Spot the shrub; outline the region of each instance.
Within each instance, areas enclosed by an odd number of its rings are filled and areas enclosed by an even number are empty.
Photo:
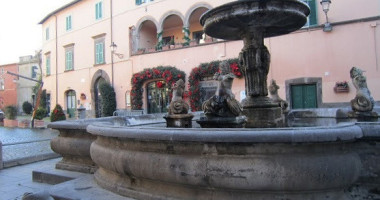
[[[15,120],[17,116],[17,110],[16,106],[9,106],[5,107],[5,118],[11,120]]]
[[[31,114],[33,109],[33,108],[32,104],[27,101],[25,101],[24,103],[23,101],[22,108],[24,113],[27,114]]]
[[[102,109],[102,117],[112,116],[114,111],[116,110],[116,95],[114,89],[109,83],[105,82],[99,85],[99,90],[101,95],[102,101],[101,99]]]
[[[50,121],[52,122],[57,121],[66,120],[66,117],[62,109],[62,108],[58,103],[53,110],[50,116]]]
[[[34,118],[38,120],[42,120],[46,115],[47,112],[46,109],[45,109],[41,107],[39,107],[36,111],[35,116]]]

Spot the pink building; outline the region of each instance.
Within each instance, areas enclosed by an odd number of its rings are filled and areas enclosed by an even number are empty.
[[[18,66],[15,62],[14,64],[0,65],[0,109],[4,111],[5,107],[10,105],[15,106],[17,106],[17,83],[18,78],[6,73],[7,71],[15,73],[18,73]]]
[[[211,0],[207,1],[191,0],[184,1],[166,0],[137,0],[133,1],[117,0],[93,0],[85,1],[77,0],[47,15],[41,22],[44,40],[42,49],[45,88],[50,96],[52,105],[61,104],[65,110],[72,112],[81,104],[95,116],[100,97],[97,87],[100,82],[107,81],[115,87],[118,109],[144,109],[147,113],[164,112],[168,102],[167,86],[174,78],[157,66],[171,66],[169,74],[176,74],[183,70],[187,82],[192,71],[202,63],[237,58],[243,45],[242,41],[225,41],[204,36],[199,21],[200,16],[207,10],[231,1],[225,0]],[[280,87],[280,96],[289,102],[291,108],[298,108],[344,106],[356,95],[349,76],[349,71],[354,65],[366,71],[368,85],[375,100],[380,101],[380,93],[375,90],[380,83],[380,51],[380,0],[368,0],[358,5],[358,0],[333,0],[328,13],[329,20],[333,28],[331,32],[324,32],[325,15],[318,0],[302,0],[309,5],[312,11],[307,24],[300,30],[287,35],[265,39],[266,45],[271,53],[271,65],[268,81],[275,79]],[[215,90],[215,82],[211,80],[213,70],[207,70],[197,74],[198,85],[187,88],[193,95],[195,91],[198,96],[191,95],[188,100],[194,104],[199,103]],[[233,90],[238,100],[244,99],[244,78],[235,80]],[[334,90],[337,83],[348,81],[348,89]],[[149,73],[159,70],[156,75]]]

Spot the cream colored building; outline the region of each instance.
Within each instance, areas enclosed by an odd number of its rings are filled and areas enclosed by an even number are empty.
[[[45,88],[50,96],[51,107],[58,103],[66,110],[72,110],[82,104],[95,117],[96,104],[98,97],[97,86],[100,81],[107,81],[115,87],[118,109],[127,109],[131,107],[130,96],[132,87],[131,83],[132,75],[148,68],[171,65],[185,72],[187,81],[192,69],[202,63],[233,58],[237,57],[243,45],[242,41],[226,41],[214,39],[210,44],[207,38],[202,38],[202,28],[199,22],[200,16],[207,10],[231,1],[225,0],[210,0],[206,1],[192,0],[181,1],[172,0],[77,0],[47,15],[41,22],[43,33],[42,65],[44,76]],[[268,81],[275,79],[280,86],[280,96],[290,102],[291,107],[302,108],[297,102],[312,101],[312,107],[325,107],[346,105],[355,95],[355,90],[350,81],[349,72],[352,67],[356,66],[366,71],[368,85],[376,101],[380,100],[380,92],[376,89],[380,83],[379,67],[380,63],[380,0],[332,0],[328,16],[333,28],[332,32],[324,32],[325,15],[318,0],[303,0],[311,6],[312,13],[308,23],[301,30],[287,35],[265,39],[265,43],[271,53],[271,65]],[[149,108],[152,100],[150,91],[158,93],[151,83],[158,80],[146,80],[143,86],[143,109],[147,112],[152,112]],[[239,101],[244,95],[244,79],[236,79],[232,90]],[[349,91],[338,92],[334,91],[335,83],[348,81]],[[312,100],[308,93],[301,93],[312,86]],[[180,47],[187,38],[191,40],[189,46]],[[117,49],[111,50],[111,44],[117,44]],[[208,81],[207,76],[200,81]],[[157,51],[156,46],[163,47]]]

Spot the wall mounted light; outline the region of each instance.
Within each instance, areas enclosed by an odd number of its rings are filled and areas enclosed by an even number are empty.
[[[116,52],[117,46],[113,41],[111,45],[110,44],[111,52],[111,53],[115,55],[120,59],[121,59],[125,56],[123,54],[119,53]]]
[[[324,25],[323,31],[326,32],[330,32],[332,31],[332,27],[328,20],[328,16],[327,13],[328,13],[331,2],[331,0],[321,0],[321,2],[320,3],[324,12],[326,17],[326,21]]]

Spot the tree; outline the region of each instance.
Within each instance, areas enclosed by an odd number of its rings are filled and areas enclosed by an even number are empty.
[[[112,116],[114,111],[116,110],[116,94],[113,87],[108,83],[106,82],[99,84],[99,89],[102,99],[101,103],[102,105],[102,117]]]
[[[33,109],[33,108],[32,104],[27,101],[25,101],[24,103],[23,101],[22,108],[24,113],[27,114],[31,114]]]

